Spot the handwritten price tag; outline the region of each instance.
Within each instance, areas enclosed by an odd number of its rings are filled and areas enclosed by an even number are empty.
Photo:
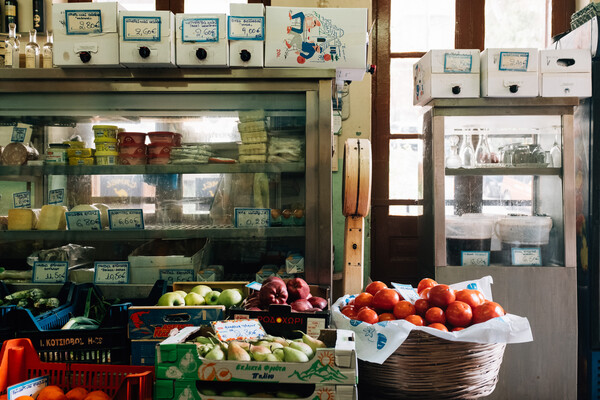
[[[489,266],[490,252],[486,251],[461,251],[461,266]]]
[[[219,20],[216,18],[194,18],[192,19],[183,19],[182,24],[182,42],[217,42],[219,38]]]
[[[222,341],[242,340],[251,339],[257,339],[266,335],[265,330],[257,319],[233,319],[235,320],[219,321],[212,321],[211,323],[218,338]]]
[[[89,34],[102,33],[102,25],[101,10],[65,10],[66,31],[67,35],[84,34]]]
[[[20,192],[18,193],[13,193],[13,200],[14,208],[31,208],[31,196],[30,192]]]
[[[542,265],[541,254],[540,248],[512,248],[511,253],[512,265],[518,265],[531,266],[535,265],[539,266]]]
[[[246,17],[228,16],[228,40],[264,40],[264,17],[260,16],[252,17]]]
[[[122,209],[110,210],[109,208],[108,212],[109,222],[109,226],[111,230],[128,230],[135,229],[144,230],[144,224],[143,213],[142,209]]]
[[[145,17],[123,16],[123,41],[160,41],[161,37],[161,17]]]
[[[66,189],[63,188],[59,189],[49,190],[48,195],[48,204],[62,204],[64,201],[64,196],[65,190]]]
[[[27,126],[26,126],[22,124],[19,124],[13,128],[11,139],[11,142],[19,142],[23,143],[24,142],[27,135]]]
[[[94,279],[94,284],[127,284],[129,281],[129,262],[95,262],[94,264],[95,268]]]
[[[40,391],[48,385],[49,376],[45,374],[45,376],[34,378],[9,387],[7,389],[8,400],[14,400],[22,396],[28,396],[36,398]]]
[[[420,297],[415,289],[409,284],[400,284],[392,282],[393,283],[391,283],[395,290],[406,300],[414,304]]]
[[[469,54],[456,54],[449,53],[445,54],[444,67],[444,73],[470,73],[472,66],[472,56]]]
[[[499,71],[519,71],[523,72],[527,71],[529,54],[528,52],[500,52],[499,65]]]
[[[36,261],[34,263],[32,281],[35,283],[64,283],[67,281],[68,273],[68,261],[62,261],[46,262]]]
[[[100,210],[91,210],[87,211],[65,212],[67,225],[68,230],[79,231],[87,231],[94,230],[92,231],[102,230],[100,215]]]
[[[194,269],[160,269],[159,272],[159,279],[167,281],[167,285],[171,286],[175,282],[183,282],[194,281]]]
[[[235,226],[239,228],[251,228],[268,227],[270,223],[270,209],[252,208],[235,208]]]

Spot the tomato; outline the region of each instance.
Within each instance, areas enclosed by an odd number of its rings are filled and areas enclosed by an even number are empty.
[[[376,281],[372,282],[368,285],[367,286],[364,291],[369,293],[375,296],[375,295],[378,291],[382,289],[387,288],[387,285],[383,282],[379,281]]]
[[[341,313],[350,319],[354,319],[355,320],[357,319],[357,315],[358,313],[356,309],[353,305],[347,305],[349,306],[345,306],[341,311]]]
[[[370,307],[372,303],[373,299],[373,295],[369,293],[363,292],[354,298],[354,305],[356,309],[359,309],[363,307]]]
[[[434,323],[438,323],[445,324],[446,320],[446,317],[444,312],[441,308],[437,307],[430,307],[432,308],[428,309],[425,315],[425,319],[429,324]]]
[[[433,287],[437,285],[437,282],[434,280],[430,278],[423,278],[419,283],[417,289],[417,293],[420,294],[425,288],[429,288]]]
[[[446,326],[440,323],[433,323],[426,326],[437,329],[443,331],[448,332],[448,330]]]
[[[364,307],[358,312],[357,317],[357,319],[371,324],[377,323],[379,321],[378,314],[372,309],[368,307]]]
[[[405,300],[402,300],[397,303],[394,307],[393,311],[393,315],[398,319],[404,319],[408,316],[410,315],[414,315],[416,313],[415,306],[409,302]]]
[[[395,320],[397,318],[391,313],[383,313],[379,315],[379,322],[391,320]]]
[[[481,292],[477,290],[465,289],[456,292],[456,300],[466,303],[473,309],[485,302],[485,298]]]
[[[425,299],[418,299],[417,301],[416,299],[414,306],[417,314],[423,317],[428,309],[430,308],[429,301]]]
[[[394,306],[400,301],[400,296],[397,291],[393,289],[385,288],[377,292],[373,298],[372,303],[372,307],[379,310],[393,310]]]
[[[466,328],[462,327],[455,327],[451,330],[452,332],[464,330]]]
[[[417,326],[423,326],[425,325],[425,321],[424,320],[421,316],[415,315],[410,315],[406,317],[405,320]]]
[[[476,307],[473,311],[473,324],[481,323],[493,318],[505,315],[505,311],[503,309],[499,304],[495,302],[488,301]]]
[[[429,292],[429,296],[428,298],[430,305],[438,307],[444,309],[452,302],[456,300],[455,295],[453,290],[448,285],[440,284],[433,287]]]
[[[467,327],[471,322],[473,315],[471,307],[467,303],[460,301],[454,301],[447,306],[446,313],[446,318],[448,322],[452,325],[456,327]]]

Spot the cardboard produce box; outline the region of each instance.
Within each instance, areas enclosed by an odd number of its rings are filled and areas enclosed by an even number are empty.
[[[147,339],[163,339],[168,337],[170,332],[174,329],[181,329],[192,326],[208,325],[212,321],[220,320],[225,318],[225,306],[175,306],[171,307],[157,306],[139,306],[129,308],[128,334],[130,339],[134,340]]]

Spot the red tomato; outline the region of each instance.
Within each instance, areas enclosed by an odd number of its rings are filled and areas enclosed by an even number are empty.
[[[473,309],[485,302],[485,299],[483,295],[480,291],[476,290],[467,289],[463,289],[456,293],[456,300],[466,303]]]
[[[350,319],[352,319],[356,320],[357,318],[357,313],[358,313],[356,309],[353,305],[347,305],[349,306],[345,306],[341,311],[341,313]]]
[[[419,294],[422,299],[424,299],[428,300],[429,298],[429,293],[431,289],[431,287],[426,287],[428,288],[423,289],[421,293]]]
[[[488,301],[477,307],[473,310],[473,324],[481,323],[493,318],[505,315],[505,312],[501,306],[497,303]]]
[[[406,317],[405,320],[417,326],[424,326],[425,324],[425,322],[422,317],[421,317],[417,315],[410,315]]]
[[[370,307],[372,303],[373,299],[373,295],[369,293],[363,292],[354,298],[354,305],[356,309],[359,309],[363,307]]]
[[[455,295],[453,290],[448,285],[440,284],[433,287],[429,292],[429,298],[428,298],[430,305],[438,307],[444,309],[452,302],[456,300]]]
[[[377,323],[379,321],[378,314],[372,309],[368,307],[364,307],[358,312],[357,317],[357,319],[371,324]]]
[[[387,285],[383,282],[379,281],[376,281],[372,282],[368,285],[367,286],[364,291],[369,293],[375,296],[375,295],[378,291],[382,289],[387,288]]]
[[[443,331],[448,332],[448,330],[446,326],[440,323],[433,323],[426,326],[437,329]]]
[[[395,305],[400,301],[400,296],[397,291],[393,289],[386,288],[378,291],[373,298],[372,303],[372,307],[376,309],[383,310],[393,310]]]
[[[448,322],[452,325],[456,327],[467,327],[471,322],[473,315],[471,307],[467,303],[460,301],[454,301],[447,306],[446,313],[446,318]]]
[[[438,323],[445,324],[446,320],[446,317],[444,312],[441,308],[437,307],[430,307],[432,308],[428,309],[425,315],[425,319],[429,324],[434,323]]]
[[[391,313],[383,313],[379,315],[379,322],[391,320],[395,320],[397,318]]]
[[[430,278],[423,278],[419,283],[417,289],[417,293],[420,294],[424,289],[429,287],[429,288],[433,287],[438,284],[437,283],[436,281]]]
[[[455,327],[451,330],[452,332],[464,330],[466,328],[462,327]]]
[[[429,301],[425,299],[418,299],[417,301],[416,299],[414,306],[417,314],[423,317],[428,309],[430,308]]]
[[[415,306],[409,302],[405,300],[402,300],[397,303],[394,307],[393,311],[393,315],[398,319],[405,319],[407,316],[412,315],[416,313]]]

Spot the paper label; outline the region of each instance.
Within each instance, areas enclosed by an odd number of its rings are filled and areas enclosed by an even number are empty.
[[[67,281],[68,273],[68,261],[59,261],[49,262],[35,261],[33,268],[32,282],[37,283],[64,283]]]
[[[159,279],[167,281],[167,285],[171,286],[175,282],[183,282],[194,281],[194,269],[160,269],[159,272]]]
[[[259,319],[233,319],[235,320],[217,321],[212,321],[211,324],[218,338],[222,341],[257,339],[266,335],[264,329],[258,320]]]
[[[13,203],[14,207],[12,208],[31,208],[31,196],[30,192],[19,192],[17,193],[13,193]]]
[[[489,266],[490,252],[486,251],[461,251],[461,266]]]
[[[27,134],[27,126],[23,124],[17,124],[13,129],[11,138],[11,142],[18,142],[22,143],[25,141]],[[32,68],[36,67],[34,66],[35,67],[30,67]]]
[[[189,19],[183,19],[182,24],[182,42],[218,42],[219,38],[219,18],[191,18]]]
[[[65,10],[66,31],[67,35],[86,34],[91,34],[102,33],[102,29],[101,10]]]
[[[142,209],[120,209],[110,210],[109,208],[108,212],[109,222],[109,226],[111,230],[115,230],[144,229],[144,224],[143,213]]]
[[[248,17],[228,16],[228,40],[264,40],[264,17],[260,16],[252,17]]]
[[[542,265],[541,260],[541,248],[511,248],[511,255],[512,265],[519,265],[530,266],[535,265],[539,266]]]
[[[123,19],[123,41],[161,41],[161,17],[146,17],[124,16]]]
[[[99,210],[89,210],[85,211],[67,212],[65,213],[67,225],[68,230],[79,231],[95,231],[102,230],[100,212]]]
[[[270,221],[270,209],[254,208],[235,208],[235,226],[239,228],[248,228],[269,227]]]
[[[307,323],[306,334],[314,338],[318,338],[320,334],[321,330],[326,328],[325,323],[325,319],[321,318],[309,318],[311,317],[307,318]]]
[[[499,71],[518,71],[523,72],[527,71],[529,54],[528,52],[500,52],[499,65]]]
[[[65,190],[64,188],[60,188],[60,189],[49,190],[48,195],[48,204],[52,205],[53,204],[62,204],[64,200],[64,194]]]
[[[49,376],[45,375],[45,376],[34,378],[20,383],[15,385],[9,386],[7,389],[8,400],[14,400],[22,396],[28,396],[36,398],[40,391],[48,385]]]
[[[444,61],[444,73],[470,73],[472,66],[472,55],[468,54],[458,54],[446,53]]]
[[[391,284],[398,293],[406,300],[413,304],[421,298],[415,289],[409,284],[401,284],[392,282]]]
[[[94,284],[125,284],[129,283],[129,262],[95,262],[94,265],[95,269],[94,274]]]

